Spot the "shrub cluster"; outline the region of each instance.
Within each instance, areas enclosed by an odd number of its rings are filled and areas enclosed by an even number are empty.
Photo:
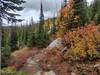
[[[75,60],[79,60],[83,59],[81,60],[86,59],[93,60],[97,58],[100,58],[100,33],[99,28],[100,26],[95,26],[97,25],[90,24],[90,25],[83,27],[75,29],[71,29],[73,30],[67,32],[65,36],[65,40],[67,44],[66,47],[69,43],[70,46],[64,56],[65,59],[70,59],[68,58]]]

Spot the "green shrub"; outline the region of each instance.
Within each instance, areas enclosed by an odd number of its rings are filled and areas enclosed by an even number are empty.
[[[1,71],[1,75],[28,75],[26,73],[19,71],[18,72],[15,70],[9,67],[7,68],[3,68]]]

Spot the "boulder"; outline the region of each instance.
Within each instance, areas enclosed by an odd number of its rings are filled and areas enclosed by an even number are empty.
[[[50,43],[50,45],[45,49],[50,50],[54,48],[57,48],[61,50],[64,48],[62,42],[62,38],[58,38],[56,39]]]
[[[52,75],[56,75],[54,71],[50,71],[46,72],[43,72],[43,75]],[[35,75],[42,75],[41,72],[42,74],[42,71],[38,71],[36,74],[32,74]]]

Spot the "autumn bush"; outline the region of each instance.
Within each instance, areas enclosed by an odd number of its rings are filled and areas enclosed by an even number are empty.
[[[67,43],[69,43],[71,45],[69,49],[68,47],[68,51],[64,54],[64,58],[67,59],[78,60],[82,60],[86,59],[93,60],[97,58],[100,58],[100,33],[99,28],[100,26],[96,26],[96,25],[91,24],[89,25],[88,25],[84,27],[73,29],[71,31],[67,32],[65,36],[66,42]]]
[[[80,4],[80,1],[70,0],[66,6],[61,8],[60,12],[59,12],[60,14],[58,18],[58,26],[57,26],[58,28],[57,35],[61,35],[62,36],[65,32],[66,34],[64,35],[65,39],[67,48],[67,52],[65,52],[64,57],[65,60],[84,60],[88,59],[89,60],[93,60],[99,58],[100,58],[100,24],[98,25],[96,25],[96,20],[94,23],[94,20],[89,21],[89,19],[86,15],[86,12],[85,14],[81,14],[83,13],[82,10],[76,10],[80,8],[78,6],[77,8],[78,1]],[[85,21],[85,19],[86,20],[86,24]],[[81,22],[83,21],[84,23]],[[82,3],[84,3],[83,1]],[[90,25],[89,23],[90,21]],[[87,18],[87,21],[86,19]]]
[[[93,63],[93,60],[92,62],[87,64],[88,63],[82,62],[75,62],[71,61],[71,62],[67,60],[68,61],[65,61],[62,54],[60,50],[56,48],[55,48],[50,51],[45,49],[43,52],[44,53],[41,53],[35,57],[39,57],[36,59],[38,59],[38,63],[40,67],[43,71],[48,71],[52,70],[58,75],[71,75],[69,74],[74,73],[77,75],[83,74],[82,75],[84,74],[89,75],[87,74],[99,75],[97,71],[91,66],[95,66],[93,65],[97,63]],[[71,55],[70,53],[68,56],[65,57],[73,56],[72,57],[67,59],[77,60],[81,60],[83,58],[87,58],[87,55],[85,51],[84,52],[84,48],[82,45],[78,51],[74,53],[75,50],[72,51],[70,50]],[[95,52],[91,53],[89,54],[92,54],[94,57]],[[84,54],[81,55],[82,52]],[[83,51],[82,49],[83,47]],[[92,56],[91,58],[93,58]],[[80,52],[80,55],[79,53]]]
[[[36,48],[30,48],[24,47],[26,48],[23,48],[14,52],[11,54],[9,66],[15,68],[17,70],[21,68],[22,66],[23,68],[23,66],[27,61],[28,58],[34,56],[34,53],[35,55],[38,51],[38,49]]]
[[[50,70],[52,66],[57,64],[61,63],[62,59],[62,55],[60,51],[61,50],[59,50],[55,48],[51,50],[46,50],[45,48],[45,52],[44,50],[42,54],[41,52],[41,54],[37,56],[39,60],[38,62],[40,66],[43,70]]]
[[[53,68],[55,68],[56,65],[60,65],[64,62],[67,62],[68,64],[69,60],[74,61],[88,61],[86,60],[90,61],[93,60],[100,59],[100,35],[99,26],[98,26],[91,24],[89,25],[84,27],[78,28],[77,28],[70,30],[64,35],[66,44],[65,47],[66,45],[67,49],[64,53],[64,54],[61,52],[62,51],[56,48],[51,49],[53,50],[48,50],[44,49],[43,52],[38,55],[37,56],[39,60],[38,61],[38,62],[40,66],[43,70],[49,70]]]

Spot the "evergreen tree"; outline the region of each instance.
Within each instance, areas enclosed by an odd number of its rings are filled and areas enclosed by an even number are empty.
[[[36,35],[35,40],[36,38],[35,42],[38,47],[45,47],[47,44],[47,28],[45,28],[44,17],[43,7],[42,0],[41,0],[40,11],[40,19],[39,17],[40,20],[38,25],[38,29],[36,33],[34,34]],[[36,34],[37,32],[37,36]]]
[[[13,50],[15,50],[17,46],[16,47],[17,41],[16,29],[15,31],[14,29],[16,28],[13,29],[11,26],[11,31],[8,30],[7,32],[7,29],[4,28],[7,28],[2,26],[4,22],[3,23],[3,19],[7,20],[9,24],[10,21],[11,23],[20,22],[23,20],[21,19],[16,19],[16,16],[20,16],[20,15],[15,13],[16,11],[20,11],[24,8],[20,6],[21,4],[25,2],[26,1],[20,0],[0,0],[0,49],[2,46],[1,53],[2,58],[1,61],[2,67],[6,67],[7,66],[9,61],[8,62],[11,52],[11,50],[15,49]],[[10,12],[13,11],[15,12]],[[10,33],[10,38],[9,36]]]
[[[28,25],[25,27],[24,26],[23,33],[23,39],[22,37],[23,41],[23,46],[26,46],[28,41],[29,28]]]
[[[16,16],[21,16],[19,14],[15,14],[15,11],[19,11],[23,10],[23,7],[19,6],[23,3],[25,3],[25,1],[21,0],[0,0],[0,15],[1,19],[5,19],[11,21],[20,21],[22,19],[15,19]],[[12,12],[10,11],[14,11],[14,13]]]
[[[34,32],[32,32],[32,28],[31,27],[28,31],[28,35],[27,46],[31,48],[32,47],[34,46],[35,42]]]
[[[56,30],[56,26],[55,22],[56,18],[54,17],[52,21],[53,23],[53,25],[51,29],[51,33],[54,34],[55,34]]]
[[[10,40],[9,38],[10,42],[9,40],[9,45],[11,49],[11,51],[14,51],[18,49],[17,44],[18,38],[17,34],[17,30],[15,26],[14,28],[12,25],[10,32]]]
[[[35,33],[34,29],[34,25],[33,27],[34,23],[33,18],[31,16],[30,24],[28,30],[28,35],[27,46],[29,47],[33,47],[33,46],[35,43],[35,36],[34,31]]]
[[[2,26],[1,25],[3,25],[3,19],[7,20],[8,22],[9,24],[9,22],[13,23],[20,22],[23,20],[21,19],[16,19],[16,16],[20,16],[20,15],[15,13],[16,11],[20,11],[23,10],[23,7],[19,6],[23,3],[25,3],[25,1],[21,0],[0,0],[0,43],[2,43],[3,48],[4,47],[3,43],[5,42],[1,39],[5,36],[2,30]],[[10,41],[9,42],[9,46],[12,48],[10,49],[15,49],[17,41],[17,36],[15,30],[11,29],[13,28],[11,27],[10,35],[11,35],[9,39]],[[11,12],[12,11],[14,12]],[[1,48],[1,47],[0,46],[0,48]]]
[[[44,16],[43,9],[42,0],[41,0],[41,4],[40,11],[40,17],[39,30],[39,37],[41,37],[41,32],[43,35],[44,31],[44,26],[43,28],[44,22]]]
[[[65,17],[66,21],[65,20],[66,25],[66,29],[75,28],[80,26],[84,26],[86,22],[87,24],[89,21],[88,8],[86,0],[70,0],[69,4],[67,6],[67,17]]]
[[[4,19],[8,21],[8,24],[10,20],[12,23],[14,23],[18,21],[19,22],[23,21],[21,19],[16,19],[16,16],[20,16],[19,14],[15,14],[15,11],[21,11],[24,8],[20,6],[21,4],[24,3],[25,1],[22,0],[0,0],[0,21],[2,21]],[[2,32],[0,31],[0,34],[3,35]],[[11,11],[14,11],[14,12],[11,12]],[[2,37],[0,37],[0,40]],[[11,39],[14,37],[11,37]],[[0,24],[1,26],[2,24]],[[2,27],[0,26],[0,28]],[[1,22],[0,22],[1,23]],[[3,23],[3,22],[2,22]],[[1,30],[1,29],[0,29]],[[12,33],[11,33],[12,34]],[[15,35],[15,34],[14,35]],[[1,42],[2,42],[2,41]],[[14,44],[13,45],[14,45]]]
[[[2,43],[1,56],[2,57],[1,60],[1,68],[6,67],[7,66],[9,61],[9,57],[11,53],[9,45],[9,30],[7,29],[3,29],[3,33],[1,34],[3,34],[2,39]]]
[[[17,34],[18,38],[17,44],[18,48],[24,47],[22,46],[23,42],[23,27],[21,23],[17,30]]]
[[[89,21],[88,11],[87,7],[88,8],[86,0],[70,0],[69,2],[68,0],[67,6],[62,8],[63,17],[62,22],[63,23],[65,28],[66,28],[65,31],[69,29],[79,27],[77,26],[82,26],[83,25]]]
[[[100,23],[99,18],[100,20],[100,0],[95,0],[91,3],[90,7],[92,11],[91,10],[92,14],[91,20],[93,20],[99,24]]]
[[[75,9],[74,14],[75,15],[79,16],[80,20],[80,25],[83,25],[89,21],[88,12],[88,11],[87,7],[88,9],[87,2],[86,0],[72,0],[74,1],[73,6],[74,11]]]
[[[40,18],[38,30],[38,33],[36,42],[38,46],[42,46],[44,43],[45,39],[43,38],[45,38],[44,25],[44,16],[43,9],[42,0],[41,0],[40,11]]]
[[[1,43],[1,48],[5,46],[5,31],[3,27],[2,26],[1,33],[2,33],[1,38],[2,38]]]

